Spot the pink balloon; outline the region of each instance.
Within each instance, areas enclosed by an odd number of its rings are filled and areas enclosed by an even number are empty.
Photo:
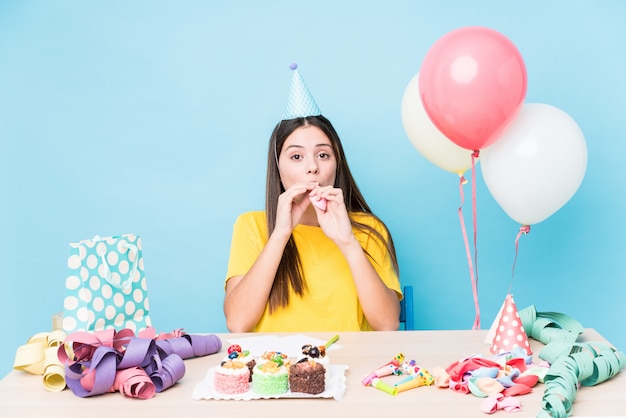
[[[461,147],[471,150],[480,150],[496,142],[511,124],[521,109],[525,98],[527,87],[527,77],[525,65],[520,53],[510,40],[495,30],[483,27],[465,27],[450,32],[438,40],[431,48],[425,57],[420,71],[419,84],[420,96],[426,112],[435,126],[450,140]]]

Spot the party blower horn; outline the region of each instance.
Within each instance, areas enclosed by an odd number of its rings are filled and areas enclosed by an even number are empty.
[[[404,362],[401,367],[402,374],[406,374],[408,376],[394,385],[398,393],[411,389],[423,386],[431,386],[434,382],[434,377],[426,370],[416,364],[415,360],[411,360],[410,362]]]
[[[362,384],[366,386],[371,386],[390,394],[395,395],[399,392],[396,387],[389,385],[380,379],[382,377],[394,374],[401,374],[401,370],[400,367],[403,362],[405,357],[403,353],[399,353],[389,362],[378,368],[366,376],[362,380]]]

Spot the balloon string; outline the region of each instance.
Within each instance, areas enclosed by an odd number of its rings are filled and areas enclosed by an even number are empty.
[[[530,226],[528,225],[522,225],[520,228],[515,240],[515,255],[513,264],[512,269],[512,275],[509,287],[508,294],[511,294],[511,290],[514,276],[515,269],[515,266],[518,254],[518,242],[522,234],[526,234],[530,232]]]
[[[460,176],[459,188],[461,200],[461,204],[458,209],[459,218],[462,230],[470,273],[471,280],[474,297],[475,305],[476,309],[478,309],[477,288],[476,287],[474,277],[474,271],[472,261],[471,253],[467,236],[467,233],[462,212],[462,207],[464,203],[464,196],[463,185],[467,183],[466,179],[461,175]],[[476,320],[475,318],[473,329],[475,329],[476,325]],[[477,311],[477,319],[479,316],[478,310]]]
[[[475,276],[474,289],[474,297],[476,316],[473,329],[480,329],[480,311],[478,299],[478,261],[477,238],[476,192],[476,176],[475,161],[479,156],[479,150],[475,150],[472,154],[472,193],[473,215],[474,241],[474,252],[475,250],[474,259]]]

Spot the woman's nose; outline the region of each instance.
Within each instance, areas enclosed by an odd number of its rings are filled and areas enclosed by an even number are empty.
[[[307,174],[317,174],[318,172],[318,168],[316,164],[310,164],[307,169]]]

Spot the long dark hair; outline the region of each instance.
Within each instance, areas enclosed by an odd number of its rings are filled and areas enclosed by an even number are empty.
[[[357,212],[365,213],[377,219],[386,231],[387,239],[378,231],[370,226],[356,221],[351,216],[351,222],[354,227],[373,235],[380,241],[384,243],[390,255],[395,272],[399,274],[399,269],[394,244],[390,233],[385,225],[371,210],[361,193],[350,171],[339,136],[328,119],[321,116],[311,116],[281,121],[274,129],[270,138],[267,165],[266,194],[266,216],[269,236],[275,228],[278,198],[285,190],[282,185],[278,165],[279,156],[283,145],[288,136],[300,127],[311,125],[320,128],[330,140],[336,157],[337,164],[334,188],[339,188],[343,191],[344,199],[348,213]],[[281,307],[288,305],[290,287],[301,297],[307,289],[306,282],[293,236],[291,236],[284,250],[269,297],[270,313]]]

